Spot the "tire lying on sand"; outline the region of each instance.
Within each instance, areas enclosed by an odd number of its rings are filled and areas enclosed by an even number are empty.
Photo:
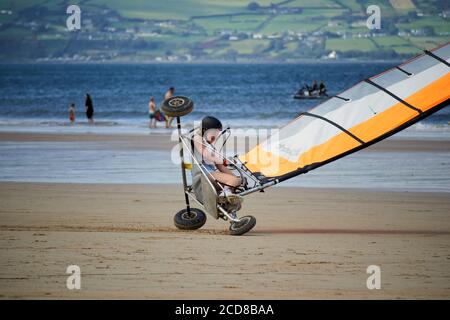
[[[163,101],[160,107],[161,111],[167,116],[172,117],[180,117],[188,114],[192,111],[194,107],[194,103],[190,98],[182,96],[175,96]]]
[[[174,219],[174,223],[177,228],[183,230],[195,230],[201,228],[205,224],[206,220],[206,214],[202,210],[195,208],[190,208],[190,214],[188,214],[186,207],[175,214]]]
[[[240,235],[244,234],[252,229],[256,224],[256,218],[252,216],[243,216],[245,217],[241,217],[239,222],[232,222],[229,228],[229,231],[230,235]]]

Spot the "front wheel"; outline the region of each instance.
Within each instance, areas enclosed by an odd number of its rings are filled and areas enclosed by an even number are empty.
[[[244,234],[252,229],[256,224],[256,218],[252,216],[245,216],[239,219],[241,221],[237,222],[232,222],[229,228],[229,231],[230,235],[240,235]]]
[[[204,225],[206,221],[206,217],[205,213],[201,210],[196,208],[190,208],[189,214],[186,208],[181,210],[175,214],[174,219],[174,223],[177,228],[183,230],[195,230],[200,228]]]
[[[165,115],[171,117],[180,117],[186,115],[192,111],[194,107],[193,101],[187,97],[181,96],[175,96],[163,101],[163,102],[160,108]]]

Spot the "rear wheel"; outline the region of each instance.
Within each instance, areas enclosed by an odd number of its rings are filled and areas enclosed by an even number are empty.
[[[186,230],[193,230],[201,228],[205,224],[206,220],[206,215],[202,210],[195,208],[190,208],[190,212],[189,214],[186,208],[181,210],[175,214],[174,218],[174,222],[175,226],[179,229]]]
[[[230,235],[240,235],[244,234],[252,229],[256,224],[256,218],[252,216],[245,216],[239,219],[241,221],[237,222],[232,222],[229,228]]]
[[[186,115],[192,111],[194,107],[193,101],[187,97],[181,96],[175,96],[163,101],[163,102],[160,108],[165,115],[171,117],[180,117]]]

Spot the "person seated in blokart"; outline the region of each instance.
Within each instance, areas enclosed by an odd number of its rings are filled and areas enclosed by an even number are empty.
[[[201,128],[199,128],[192,138],[196,152],[201,159],[197,159],[201,163],[203,167],[212,178],[223,186],[223,190],[219,194],[219,202],[225,202],[239,209],[244,198],[234,193],[234,189],[246,183],[241,178],[233,174],[230,169],[227,168],[225,158],[216,150],[214,145],[222,131],[222,123],[216,118],[211,116],[207,116],[202,119]]]

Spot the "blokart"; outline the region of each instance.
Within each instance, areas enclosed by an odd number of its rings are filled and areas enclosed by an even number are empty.
[[[237,213],[241,207],[236,207],[227,201],[227,197],[221,198],[218,194],[225,189],[225,185],[216,180],[206,169],[199,158],[198,152],[196,152],[193,141],[194,135],[198,128],[194,128],[186,133],[182,133],[181,121],[181,117],[191,112],[194,106],[193,102],[190,98],[183,96],[175,96],[163,102],[161,109],[165,115],[176,118],[179,142],[179,154],[181,162],[181,168],[182,178],[186,207],[175,214],[174,219],[174,223],[177,228],[184,230],[193,230],[201,228],[206,223],[206,216],[205,211],[210,215],[216,219],[222,219],[230,223],[229,232],[232,235],[241,235],[252,229],[256,223],[256,218],[250,215],[239,217]],[[227,158],[221,152],[230,135],[230,128],[227,128],[220,133],[222,140],[222,145],[211,151],[223,159],[224,163],[235,174],[241,177],[243,184],[234,190],[235,194],[242,196],[261,190],[264,184],[244,166],[236,156]],[[187,170],[191,171],[191,183],[188,183]],[[192,199],[199,208],[192,208],[190,204]],[[185,155],[185,151],[187,151],[190,163],[186,162]],[[204,144],[205,147],[212,148],[211,145]]]
[[[331,97],[311,110],[302,113],[267,139],[242,155],[223,158],[224,162],[235,175],[239,175],[244,183],[233,191],[242,197],[275,185],[283,181],[308,172],[379,142],[450,105],[450,43],[433,50],[428,51],[400,65],[364,80],[335,96]],[[176,117],[180,150],[179,151],[186,208],[179,211],[174,218],[175,226],[180,229],[191,230],[201,228],[206,222],[205,211],[213,217],[230,222],[229,233],[233,235],[241,235],[252,229],[257,222],[253,216],[238,216],[239,207],[231,206],[226,199],[219,197],[219,193],[225,186],[215,180],[197,157],[194,145],[195,128],[186,133],[182,132],[180,118],[193,110],[194,104],[189,98],[182,96],[175,96],[163,102],[161,109],[167,116]],[[210,147],[219,155],[230,134],[229,127],[221,132],[223,145]],[[192,182],[188,184],[186,169],[191,169]],[[184,151],[188,152],[192,164],[185,162]],[[192,199],[201,209],[191,208],[190,203]]]

